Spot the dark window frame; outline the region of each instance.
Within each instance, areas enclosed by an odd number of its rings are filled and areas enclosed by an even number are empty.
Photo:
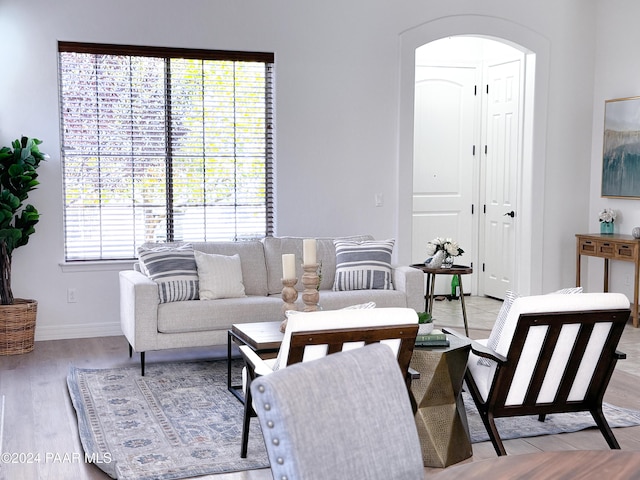
[[[202,61],[203,69],[215,62],[233,62],[234,76],[236,65],[264,64],[264,90],[260,90],[260,97],[264,111],[259,109],[259,130],[264,137],[255,141],[262,146],[257,154],[249,156],[261,159],[255,164],[260,166],[260,171],[251,164],[252,174],[261,184],[246,189],[258,192],[253,195],[264,199],[263,211],[264,217],[264,229],[248,237],[257,238],[273,235],[274,217],[274,71],[274,54],[265,52],[245,52],[214,50],[169,48],[106,44],[96,44],[60,41],[58,45],[60,60],[59,76],[60,74],[61,135],[64,193],[65,225],[65,260],[69,262],[88,260],[127,260],[135,258],[136,249],[144,242],[135,234],[133,244],[125,254],[115,253],[102,245],[102,237],[112,233],[107,226],[99,225],[106,233],[100,235],[100,247],[88,248],[91,252],[85,255],[78,251],[77,243],[74,250],[69,248],[71,218],[68,201],[71,179],[66,168],[68,159],[73,153],[69,143],[65,141],[65,130],[68,125],[65,116],[65,97],[62,67],[62,57],[63,53],[115,56],[138,58],[163,59],[166,65],[165,78],[165,107],[167,119],[165,123],[165,167],[166,211],[164,217],[166,236],[163,241],[183,240],[176,237],[175,218],[178,209],[174,208],[172,190],[178,187],[172,177],[175,166],[172,157],[175,153],[175,139],[171,124],[172,106],[172,65],[183,60],[185,65],[191,65],[196,61]],[[208,238],[207,231],[210,226],[204,226],[201,238],[190,234],[183,241],[240,240],[247,238],[236,225],[234,238]],[[210,120],[203,119],[202,137],[203,151],[210,147],[206,131]],[[210,161],[213,155],[203,152],[203,164]],[[233,99],[235,103],[239,97],[234,82]],[[239,183],[234,185],[231,196],[238,194]],[[231,155],[237,163],[237,143]],[[203,105],[210,94],[202,93]],[[100,164],[101,154],[96,154],[96,162]],[[131,163],[135,163],[136,154],[131,154]],[[190,184],[181,184],[183,191]],[[204,204],[198,206],[205,209],[209,206]],[[199,187],[205,190],[205,181]],[[97,201],[102,206],[102,197]],[[187,78],[184,74],[179,80]],[[230,173],[229,178],[237,173]]]

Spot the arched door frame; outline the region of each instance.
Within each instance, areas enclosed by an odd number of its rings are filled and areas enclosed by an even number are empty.
[[[535,84],[535,90],[525,87],[525,107],[522,163],[519,176],[519,221],[516,228],[517,257],[515,285],[518,291],[523,294],[541,293],[542,285],[543,208],[538,208],[541,202],[534,202],[534,192],[543,192],[546,157],[546,135],[549,65],[549,43],[545,38],[521,25],[495,17],[476,15],[459,15],[436,19],[401,33],[399,129],[398,198],[399,211],[397,229],[399,262],[407,264],[411,261],[412,221],[412,193],[415,68],[415,49],[437,39],[458,35],[484,36],[508,44],[525,52],[526,64],[526,85]]]

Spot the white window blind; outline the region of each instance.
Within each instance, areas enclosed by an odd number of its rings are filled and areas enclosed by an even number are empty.
[[[67,261],[125,259],[135,258],[138,246],[145,242],[237,240],[265,237],[273,232],[273,54],[170,49],[58,42],[64,196],[65,257]]]

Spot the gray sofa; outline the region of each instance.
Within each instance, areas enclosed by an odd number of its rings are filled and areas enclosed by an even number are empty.
[[[303,248],[302,238],[290,237],[268,237],[260,241],[192,243],[194,249],[205,253],[229,256],[239,254],[243,281],[246,296],[239,298],[224,298],[213,300],[195,300],[160,303],[157,283],[145,275],[137,263],[133,270],[121,271],[119,275],[121,328],[130,345],[130,355],[133,350],[141,353],[142,370],[144,375],[144,352],[173,348],[194,347],[226,344],[227,332],[234,323],[261,322],[282,320],[282,254],[294,253],[301,264]],[[423,272],[408,266],[392,267],[393,290],[368,290],[332,291],[336,268],[336,252],[332,238],[318,238],[317,243],[317,260],[321,264],[320,307],[326,311],[368,302],[375,302],[378,307],[407,307],[422,311],[424,303],[424,287]],[[354,241],[371,240],[371,236],[347,237]],[[296,265],[298,280],[302,275],[301,265]],[[297,303],[301,311],[304,307],[300,294]],[[299,279],[296,288],[302,292],[303,286]]]

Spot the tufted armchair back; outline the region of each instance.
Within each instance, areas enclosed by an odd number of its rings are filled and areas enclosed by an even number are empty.
[[[250,385],[265,440],[274,479],[305,480],[350,479],[387,480],[417,480],[425,477],[419,440],[407,390],[394,355],[388,345],[374,344],[367,347],[331,355],[313,362],[299,363],[257,379]]]

